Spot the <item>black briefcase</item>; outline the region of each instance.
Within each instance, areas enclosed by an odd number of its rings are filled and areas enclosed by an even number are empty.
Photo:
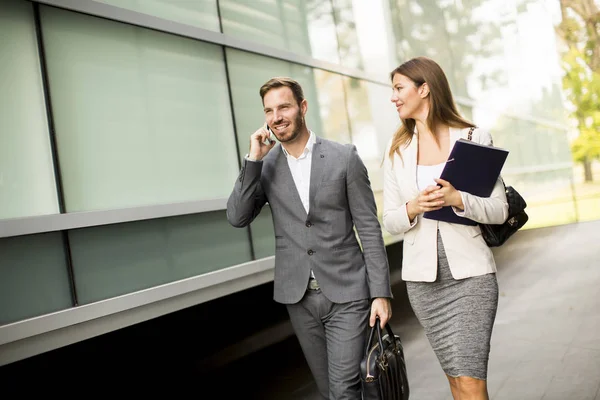
[[[394,335],[389,324],[385,326],[387,334],[382,335],[379,318],[377,318],[375,325],[370,332],[367,344],[365,356],[361,362],[360,368],[361,372],[361,382],[364,400],[409,400],[409,387],[402,344],[399,336]]]

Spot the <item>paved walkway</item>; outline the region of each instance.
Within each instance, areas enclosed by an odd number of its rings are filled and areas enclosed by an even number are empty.
[[[491,400],[600,400],[600,221],[520,232],[504,246],[495,250],[499,273],[500,301],[492,342],[488,384]],[[246,399],[316,399],[316,388],[294,337],[246,358],[217,373],[228,382],[238,382],[234,387],[228,387],[232,395],[241,395]],[[403,283],[394,287],[395,301],[392,327],[404,342],[412,400],[452,400],[447,381],[418,323],[407,304]]]

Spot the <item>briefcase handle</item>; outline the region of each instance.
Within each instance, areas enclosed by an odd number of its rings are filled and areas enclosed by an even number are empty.
[[[371,347],[372,342],[375,331],[377,332],[377,337],[381,351],[382,349],[382,352],[384,348],[382,338],[381,326],[379,317],[377,315],[376,319],[375,324],[371,329],[365,352],[367,357],[369,355],[369,351]],[[396,353],[398,352],[397,343],[395,339],[395,336],[393,332],[389,323],[386,323],[385,328],[394,345],[394,350]]]

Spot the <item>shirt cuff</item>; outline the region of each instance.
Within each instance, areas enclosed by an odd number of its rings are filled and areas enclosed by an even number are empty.
[[[257,162],[258,160],[255,159],[250,157],[249,154],[246,154],[244,158],[249,161],[253,162]]]

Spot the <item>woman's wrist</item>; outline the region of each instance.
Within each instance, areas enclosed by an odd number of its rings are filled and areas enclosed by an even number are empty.
[[[464,204],[462,200],[462,196],[460,192],[461,191],[456,190],[455,193],[455,195],[452,204],[453,207],[458,209],[462,211],[464,210]]]
[[[414,219],[417,215],[413,208],[413,201],[411,200],[406,203],[406,208],[409,221],[410,222],[412,223]]]

